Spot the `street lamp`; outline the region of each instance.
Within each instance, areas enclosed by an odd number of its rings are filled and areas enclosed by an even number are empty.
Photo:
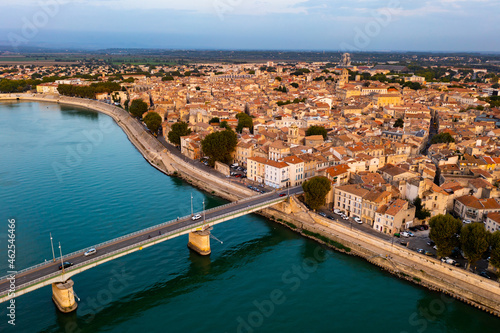
[[[191,216],[193,216],[193,196],[191,192]]]
[[[53,262],[55,262],[55,256],[53,244],[53,239],[51,235],[51,234],[50,232],[50,237],[51,245],[53,256]]]
[[[203,198],[203,222],[205,225],[205,203]]]
[[[60,256],[61,260],[62,274],[64,274],[64,268],[63,259],[61,245],[59,241],[59,244]]]

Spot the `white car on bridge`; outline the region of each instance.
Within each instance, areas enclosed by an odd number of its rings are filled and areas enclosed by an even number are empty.
[[[197,220],[201,218],[202,216],[199,214],[195,214],[197,215],[192,216],[192,220]]]

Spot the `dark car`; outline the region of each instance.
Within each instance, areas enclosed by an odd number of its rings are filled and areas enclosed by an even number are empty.
[[[429,251],[425,251],[425,255],[428,256],[432,257],[435,256],[434,253],[433,253]]]
[[[427,241],[427,245],[432,246],[436,245],[435,244],[435,242],[431,240],[428,242]]]
[[[330,216],[327,216],[329,219],[334,220],[336,219],[334,217],[329,215]]]
[[[487,273],[488,272],[482,271],[479,275],[488,279],[492,279],[491,278]]]
[[[401,241],[400,244],[404,246],[406,246],[410,243],[407,241]]]
[[[452,264],[457,267],[461,267],[461,264],[460,263],[455,261],[456,262]]]
[[[58,269],[61,270],[62,270],[63,266],[65,267],[63,268],[67,268],[73,266],[73,263],[69,262],[65,262],[61,265],[59,265]]]
[[[412,227],[410,227],[409,230],[413,231],[417,231],[418,229],[418,227],[414,226]]]
[[[286,196],[286,193],[281,193],[280,192],[279,197],[283,197]]]
[[[425,254],[426,251],[423,249],[418,249],[417,252],[423,254]]]

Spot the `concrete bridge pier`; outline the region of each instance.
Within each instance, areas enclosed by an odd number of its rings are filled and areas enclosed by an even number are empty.
[[[196,252],[201,255],[208,255],[211,253],[210,242],[210,231],[212,228],[196,231],[189,233],[189,238],[188,247],[192,250]]]
[[[73,289],[74,282],[69,278],[66,282],[62,283],[52,283],[52,298],[55,304],[60,311],[64,313],[68,313],[73,311],[77,309],[78,304],[76,303],[74,294]]]

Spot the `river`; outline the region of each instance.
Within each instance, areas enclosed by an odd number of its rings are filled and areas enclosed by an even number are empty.
[[[74,276],[74,290],[80,300],[77,311],[70,314],[60,314],[51,300],[51,288],[47,286],[16,299],[16,326],[8,324],[6,303],[0,304],[0,332],[370,332],[496,332],[500,326],[499,319],[445,296],[396,278],[359,258],[337,253],[257,215],[250,215],[216,226],[212,232],[223,244],[212,238],[212,255],[201,257],[187,249],[187,236],[182,236],[104,264]],[[0,276],[7,272],[7,219],[16,219],[16,270],[52,259],[50,232],[53,238],[55,252],[69,253],[156,224],[189,214],[191,194],[195,211],[200,211],[204,199],[208,208],[223,204],[223,200],[200,191],[179,179],[166,176],[149,165],[110,117],[92,111],[54,104],[31,102],[0,103]]]

